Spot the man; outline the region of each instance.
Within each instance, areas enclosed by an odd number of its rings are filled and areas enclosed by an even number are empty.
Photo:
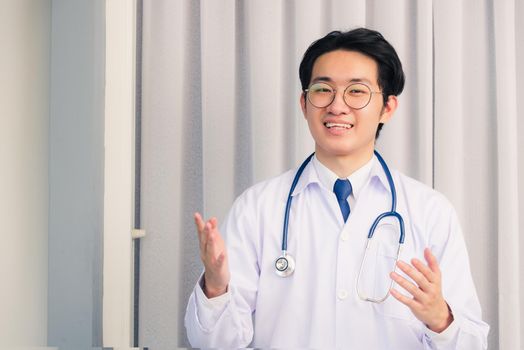
[[[305,53],[299,69],[303,92],[300,97],[301,108],[315,142],[315,155],[297,178],[295,170],[251,187],[237,199],[220,230],[215,217],[205,222],[197,212],[195,218],[205,271],[189,300],[185,321],[189,340],[193,346],[235,348],[249,346],[275,348],[289,347],[312,348],[335,347],[365,349],[486,349],[488,326],[481,319],[481,311],[471,276],[466,248],[455,212],[447,200],[434,190],[398,172],[393,172],[390,181],[387,168],[374,153],[375,141],[383,124],[390,120],[398,105],[397,95],[404,89],[404,75],[400,61],[393,47],[376,31],[361,28],[346,32],[332,32],[312,44]],[[292,189],[287,247],[282,245],[282,223],[290,189]],[[395,206],[401,220],[392,215],[379,223],[367,250],[368,233],[376,218],[383,213],[393,211]],[[392,273],[398,250],[401,223],[405,228],[404,242],[396,271]],[[390,291],[391,280],[396,283]],[[286,258],[275,262],[279,256]]]

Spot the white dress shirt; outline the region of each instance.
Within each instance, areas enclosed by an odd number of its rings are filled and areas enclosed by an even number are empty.
[[[369,178],[376,157],[372,157],[366,164],[347,177],[351,184],[352,192],[348,198],[351,209],[353,207],[358,199],[360,193]],[[334,185],[338,177],[337,175],[324,165],[314,156],[311,161],[318,175],[319,182],[327,189],[331,189],[333,192]]]
[[[442,272],[443,295],[454,315],[453,323],[441,334],[434,333],[416,318],[407,307],[391,296],[380,304],[363,301],[357,294],[357,277],[365,251],[369,229],[378,215],[391,209],[391,195],[388,181],[380,164],[374,156],[370,162],[349,176],[354,191],[348,199],[352,210],[345,224],[336,198],[332,190],[336,175],[314,158],[306,167],[294,191],[289,220],[288,251],[296,260],[295,272],[289,277],[279,277],[275,272],[275,261],[281,254],[283,220],[287,197],[296,169],[251,187],[238,197],[220,229],[226,240],[231,278],[227,293],[209,300],[202,291],[202,278],[197,284],[188,302],[185,319],[188,338],[192,346],[232,348],[251,346],[270,348],[319,348],[330,347],[352,349],[486,349],[489,326],[481,320],[481,310],[470,272],[468,255],[455,211],[442,195],[428,187],[396,171],[392,172],[397,194],[397,211],[404,217],[405,239],[400,258],[408,263],[415,256],[423,261],[424,248],[429,247],[437,258]],[[367,254],[359,286],[369,297],[386,294],[390,282],[389,273],[394,266],[398,245],[398,225],[390,220],[379,225]]]

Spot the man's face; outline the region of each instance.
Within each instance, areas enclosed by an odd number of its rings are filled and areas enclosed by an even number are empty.
[[[336,90],[336,94],[332,103],[323,108],[315,107],[303,93],[300,100],[303,113],[315,142],[317,156],[321,161],[341,157],[349,157],[357,159],[370,159],[374,148],[375,134],[379,123],[385,123],[390,119],[397,105],[396,96],[390,96],[386,105],[383,104],[383,95],[376,93],[371,94],[371,99],[368,105],[360,109],[351,108],[344,101],[343,95],[347,86],[353,83],[363,83],[375,92],[381,91],[378,85],[378,67],[376,62],[371,58],[358,52],[341,50],[336,50],[319,56],[314,64],[311,77],[310,86],[317,82],[323,82],[328,84]],[[337,126],[332,124],[342,124],[345,126]]]

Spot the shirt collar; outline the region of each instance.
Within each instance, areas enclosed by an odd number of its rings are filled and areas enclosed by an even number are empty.
[[[292,194],[293,197],[298,194],[309,185],[313,183],[319,183],[319,180],[317,172],[314,166],[313,167],[311,162],[317,157],[313,156],[312,161],[309,162],[303,171]],[[296,176],[296,171],[295,171],[293,176]]]
[[[315,154],[310,162],[305,168],[292,194],[293,197],[298,194],[309,185],[313,183],[319,184],[332,193],[334,184],[338,177],[337,175],[319,161]],[[384,170],[375,155],[374,155],[367,163],[352,174],[347,179],[351,182],[352,188],[352,193],[356,201],[362,189],[363,189],[370,179],[377,178],[386,190],[390,188]]]
[[[384,188],[385,190],[389,191],[390,189],[389,183],[384,169],[382,167],[380,163],[380,162],[374,154],[373,156],[373,165],[371,169],[370,176],[371,179],[377,178]]]
[[[371,174],[375,161],[373,156],[369,161],[360,168],[354,172],[347,178],[351,184],[353,197],[357,200],[360,193],[362,189],[366,184]],[[318,174],[320,182],[327,190],[332,191],[336,180],[339,179],[337,175],[318,160],[315,155],[312,161],[315,168]]]

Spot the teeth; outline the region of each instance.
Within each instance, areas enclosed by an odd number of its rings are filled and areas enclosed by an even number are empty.
[[[325,123],[325,125],[327,128],[338,127],[349,129],[354,125],[349,124],[335,123],[331,123],[327,122],[329,123]]]

